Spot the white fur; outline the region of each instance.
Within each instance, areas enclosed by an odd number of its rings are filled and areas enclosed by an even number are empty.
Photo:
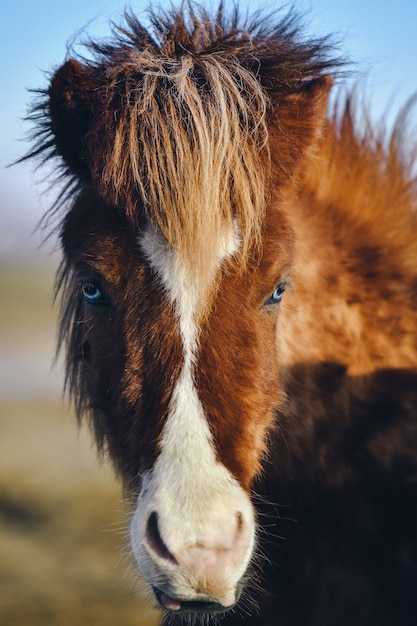
[[[198,329],[195,320],[195,312],[200,298],[204,298],[204,293],[199,292],[178,252],[170,248],[160,233],[148,229],[139,243],[153,269],[157,272],[175,309],[178,318],[184,353],[184,364],[174,389],[160,444],[160,453],[154,466],[144,477],[131,527],[131,534],[133,549],[140,568],[150,583],[179,598],[194,599],[200,596],[195,589],[200,583],[188,570],[164,559],[151,551],[146,541],[146,523],[151,512],[157,512],[159,532],[170,552],[177,557],[193,547],[202,545],[217,554],[230,551],[230,556],[222,558],[222,572],[210,573],[216,580],[212,585],[216,590],[216,601],[227,602],[246,568],[252,552],[254,540],[254,519],[252,506],[248,497],[231,473],[217,459],[213,439],[193,379],[193,371],[198,343]],[[234,253],[238,244],[235,233],[229,233],[220,244],[217,262],[213,268],[213,280],[219,266],[227,256]],[[243,530],[237,531],[237,515],[242,521]]]

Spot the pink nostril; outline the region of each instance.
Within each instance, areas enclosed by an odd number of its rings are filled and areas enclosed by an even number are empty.
[[[146,531],[146,538],[149,545],[152,550],[160,557],[164,559],[173,563],[178,564],[177,560],[175,558],[169,550],[165,544],[160,534],[158,526],[158,517],[156,512],[152,512],[148,519]]]

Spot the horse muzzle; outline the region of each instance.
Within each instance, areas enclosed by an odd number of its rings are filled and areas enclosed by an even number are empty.
[[[172,598],[161,590],[153,586],[153,592],[161,608],[178,613],[183,613],[201,614],[205,615],[209,614],[224,613],[235,606],[239,600],[241,593],[241,589],[238,587],[233,603],[227,606],[211,600],[183,600]]]
[[[255,542],[255,517],[250,498],[238,484],[230,482],[228,492],[208,491],[198,499],[192,498],[178,507],[178,500],[161,499],[149,484],[143,489],[133,516],[130,530],[132,549],[140,571],[152,588],[160,606],[166,610],[184,613],[219,613],[227,611],[238,602],[241,591],[241,582],[252,556]]]

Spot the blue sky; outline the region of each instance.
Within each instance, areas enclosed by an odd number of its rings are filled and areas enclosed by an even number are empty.
[[[0,190],[0,260],[19,247],[36,247],[35,239],[28,236],[51,198],[40,195],[46,184],[40,183],[41,173],[34,174],[28,165],[5,169],[6,165],[23,154],[26,148],[23,139],[28,127],[22,121],[31,98],[26,89],[47,85],[44,72],[60,64],[65,57],[67,42],[82,29],[94,36],[107,36],[109,19],[117,21],[127,3],[119,0],[73,0],[63,3],[56,0],[8,0],[2,8],[0,32],[0,48],[3,72],[1,95]],[[400,107],[417,88],[417,4],[416,0],[296,0],[292,3],[301,13],[306,13],[306,32],[314,36],[333,33],[340,42],[340,50],[355,62],[355,81],[364,85],[373,116],[377,118],[389,109],[389,125]],[[245,0],[242,5],[252,7],[275,8],[283,5],[280,1],[259,3],[252,0]],[[131,0],[131,6],[139,15],[144,13],[149,0]]]

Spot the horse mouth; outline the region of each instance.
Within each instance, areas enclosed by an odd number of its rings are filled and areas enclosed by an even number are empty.
[[[152,587],[155,596],[161,608],[177,613],[190,613],[205,614],[224,613],[236,606],[237,603],[240,597],[240,591],[236,591],[236,599],[234,603],[229,606],[225,606],[217,602],[209,600],[182,600],[170,597],[164,592],[156,587]]]

